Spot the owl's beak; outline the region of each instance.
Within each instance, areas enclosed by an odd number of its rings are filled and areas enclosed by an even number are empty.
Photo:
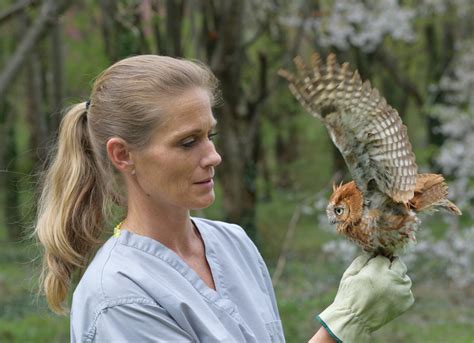
[[[326,211],[329,222],[332,225],[336,224],[337,221],[333,211],[333,208],[330,204],[327,209]]]
[[[334,205],[330,203],[326,209],[326,215],[328,216],[329,224],[333,225],[336,224],[336,216],[334,214]]]

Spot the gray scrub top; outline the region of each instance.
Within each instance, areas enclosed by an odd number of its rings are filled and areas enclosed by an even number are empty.
[[[236,225],[193,217],[193,221],[204,241],[206,255],[217,290],[210,289],[203,281],[179,256],[156,240],[121,230],[119,237],[111,237],[100,249],[87,269],[74,292],[71,313],[71,342],[284,342],[284,337],[271,280],[266,266],[260,254],[243,229]]]

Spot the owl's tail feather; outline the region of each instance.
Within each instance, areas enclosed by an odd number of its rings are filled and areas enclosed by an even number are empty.
[[[418,174],[416,180],[416,184],[414,196],[409,202],[409,207],[418,212],[424,212],[435,211],[439,209],[443,209],[455,215],[462,215],[461,211],[454,203],[447,199],[448,193],[448,187],[442,175],[438,174]]]

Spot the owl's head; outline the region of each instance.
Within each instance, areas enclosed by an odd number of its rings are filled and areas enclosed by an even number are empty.
[[[342,223],[353,222],[362,215],[362,208],[363,204],[361,192],[357,188],[353,181],[348,183],[338,185],[340,186],[333,185],[333,193],[329,199],[329,203],[326,210],[329,221],[332,224],[338,224]]]

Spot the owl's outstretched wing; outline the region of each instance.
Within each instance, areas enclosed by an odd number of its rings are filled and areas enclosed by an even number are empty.
[[[325,64],[321,62],[319,55],[313,54],[311,67],[307,67],[299,56],[293,59],[298,71],[296,75],[284,70],[278,72],[288,80],[291,92],[312,115],[322,121],[328,129],[331,139],[340,151],[355,182],[364,195],[368,192],[369,184],[373,179],[377,188],[396,202],[406,202],[413,197],[416,183],[417,168],[406,128],[396,110],[389,106],[386,101],[367,80],[363,84],[357,71],[352,72],[347,63],[339,65],[334,54],[329,55]]]

